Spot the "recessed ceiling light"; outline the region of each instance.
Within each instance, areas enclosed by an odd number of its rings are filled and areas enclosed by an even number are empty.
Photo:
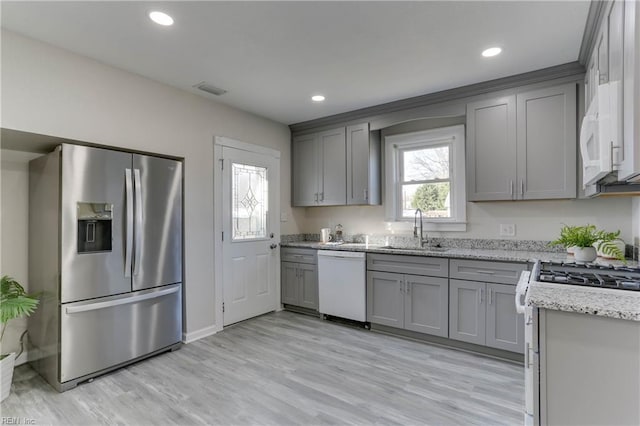
[[[148,16],[151,20],[156,23],[160,25],[167,26],[173,25],[174,21],[172,17],[165,13],[158,11],[151,11]]]
[[[325,100],[325,97],[322,95],[315,95],[311,97],[312,101],[317,102],[321,102]]]
[[[492,57],[498,55],[502,52],[502,49],[499,47],[492,47],[483,51],[482,54],[483,57]]]

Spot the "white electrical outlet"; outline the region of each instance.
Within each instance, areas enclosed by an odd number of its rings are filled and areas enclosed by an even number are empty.
[[[516,235],[516,229],[515,224],[500,224],[499,232],[500,236],[512,237]]]

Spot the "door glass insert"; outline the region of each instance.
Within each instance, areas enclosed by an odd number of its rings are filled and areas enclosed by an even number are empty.
[[[232,240],[245,240],[266,238],[267,234],[268,192],[268,183],[267,168],[236,163],[232,163]]]

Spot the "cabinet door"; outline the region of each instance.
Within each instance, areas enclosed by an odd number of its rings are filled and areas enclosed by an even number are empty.
[[[319,155],[317,157],[319,172],[319,205],[346,205],[346,161],[345,157],[346,153],[345,127],[333,130],[322,132],[318,134]]]
[[[636,181],[640,172],[640,126],[640,3],[632,1],[624,1],[624,27],[623,56],[624,60],[623,77],[623,142],[622,159],[618,173],[618,179]]]
[[[576,198],[576,85],[572,83],[564,85],[517,94],[517,106],[518,178],[517,191],[519,199],[537,199]]]
[[[312,206],[317,205],[318,197],[318,165],[317,136],[316,134],[294,137],[292,146],[293,154],[292,172],[293,202],[293,206]]]
[[[517,313],[515,308],[514,299],[516,287],[511,285],[487,283],[487,290],[486,337],[486,346],[497,348],[520,353],[524,353],[524,316]]]
[[[370,173],[369,166],[370,160],[369,129],[368,123],[347,127],[346,140],[347,181],[347,204],[353,205],[369,203],[369,185]]]
[[[514,193],[516,174],[516,107],[515,96],[507,96],[502,98],[480,101],[467,104],[467,195],[469,201],[498,200],[510,200],[514,198]]]
[[[449,324],[449,337],[453,339],[481,345],[485,345],[485,323],[486,305],[484,301],[485,284],[476,282],[456,280],[450,280],[449,289],[450,289]]]
[[[608,19],[605,18],[601,23],[600,29],[596,39],[594,52],[598,74],[597,84],[602,84],[609,81],[609,54],[608,47],[609,49],[608,36],[609,34]]]
[[[444,337],[448,337],[448,280],[443,278],[408,275],[404,275],[406,294],[404,312],[405,316],[404,321],[404,328],[415,331]]]
[[[298,264],[299,278],[299,305],[308,308],[318,310],[318,286],[317,269],[316,265],[310,264]]]
[[[367,320],[370,322],[399,328],[403,328],[404,318],[404,306],[403,275],[390,273],[378,272],[367,272]]]
[[[285,304],[298,305],[299,303],[299,294],[298,290],[299,286],[298,281],[298,266],[296,263],[288,262],[281,262],[281,303]]]

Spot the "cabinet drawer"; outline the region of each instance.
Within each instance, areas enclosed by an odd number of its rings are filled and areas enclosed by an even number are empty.
[[[487,261],[464,260],[452,259],[450,263],[450,277],[453,278],[474,281],[498,283],[516,285],[522,271],[527,270],[527,263],[511,263]]]
[[[421,256],[399,255],[371,254],[367,254],[367,270],[427,276],[444,277],[448,277],[448,258],[443,258],[425,257]]]
[[[317,264],[317,250],[313,249],[291,248],[281,248],[281,261],[284,261],[311,264]]]

